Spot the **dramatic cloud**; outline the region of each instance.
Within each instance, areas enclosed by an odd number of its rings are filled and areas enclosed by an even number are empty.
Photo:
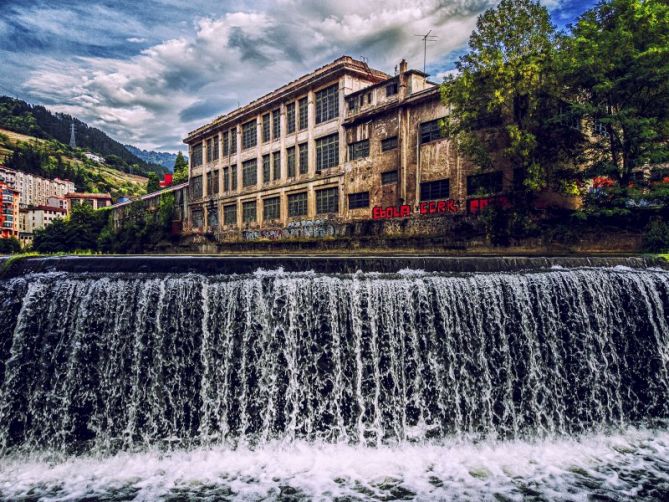
[[[401,58],[406,58],[412,67],[422,68],[423,46],[418,35],[430,30],[439,38],[428,46],[428,71],[441,80],[465,45],[479,14],[494,4],[493,0],[440,0],[392,1],[328,0],[324,1],[286,0],[263,3],[207,3],[195,0],[186,9],[179,1],[147,2],[142,10],[134,2],[106,4],[48,2],[31,8],[9,7],[9,22],[0,21],[0,44],[14,33],[33,33],[6,53],[21,76],[17,94],[47,104],[51,109],[72,114],[124,141],[146,148],[178,149],[186,132],[208,121],[344,54],[367,58],[370,65],[390,73]],[[0,92],[14,84],[0,78]]]

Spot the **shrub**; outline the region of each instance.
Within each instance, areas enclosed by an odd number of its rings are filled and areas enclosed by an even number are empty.
[[[669,250],[669,224],[659,218],[655,218],[646,227],[643,241],[644,249],[651,252],[660,252]]]

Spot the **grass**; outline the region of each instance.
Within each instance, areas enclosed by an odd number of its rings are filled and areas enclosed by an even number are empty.
[[[7,272],[14,264],[20,261],[28,258],[41,256],[40,253],[34,252],[26,252],[24,253],[19,253],[10,255],[7,259],[0,263],[0,274]]]
[[[660,258],[666,260],[664,261],[669,261],[669,253],[666,253],[662,254],[658,254],[657,256]]]

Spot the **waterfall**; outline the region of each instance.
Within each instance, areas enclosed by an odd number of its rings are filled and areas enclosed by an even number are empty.
[[[618,268],[581,268],[522,273],[447,274],[404,271],[394,274],[329,274],[268,271],[237,275],[121,273],[37,273],[0,281],[0,447],[4,450],[114,451],[166,445],[259,445],[272,441],[313,441],[375,446],[457,437],[494,438],[552,437],[667,418],[669,409],[669,272]]]

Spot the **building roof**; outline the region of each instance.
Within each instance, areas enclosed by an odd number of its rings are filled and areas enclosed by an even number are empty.
[[[409,95],[403,100],[393,100],[382,103],[361,111],[344,119],[344,124],[348,126],[368,120],[380,114],[386,113],[399,107],[416,104],[425,101],[440,99],[440,86],[434,86],[418,91]]]
[[[188,182],[184,182],[176,185],[171,186],[161,190],[144,195],[137,199],[129,200],[123,202],[119,202],[109,207],[114,208],[118,208],[127,205],[131,204],[134,202],[151,199],[159,196],[163,194],[169,193],[175,191],[188,187]]]
[[[82,193],[74,192],[65,194],[65,198],[72,199],[112,199],[111,195],[107,193]]]
[[[40,205],[38,206],[31,207],[27,208],[24,208],[20,209],[20,212],[28,212],[37,210],[48,211],[52,211],[66,213],[67,211],[66,209],[58,207],[44,205]]]
[[[370,91],[378,87],[382,87],[392,82],[392,81],[399,80],[399,74],[397,74],[377,82],[369,86],[350,93],[346,97],[347,99],[355,97]],[[404,75],[416,74],[425,77],[429,75],[418,70],[410,69],[406,71],[405,70]],[[437,85],[432,83],[430,84]]]
[[[343,56],[323,66],[286,84],[271,92],[247,104],[219,117],[195,130],[190,132],[184,140],[185,143],[193,142],[200,137],[205,135],[218,126],[227,122],[239,120],[248,115],[256,114],[259,110],[272,105],[277,101],[285,99],[295,92],[302,92],[304,85],[313,85],[332,75],[343,71],[347,71],[363,75],[374,83],[390,78],[386,73],[370,68],[365,62],[356,60],[349,56]]]

